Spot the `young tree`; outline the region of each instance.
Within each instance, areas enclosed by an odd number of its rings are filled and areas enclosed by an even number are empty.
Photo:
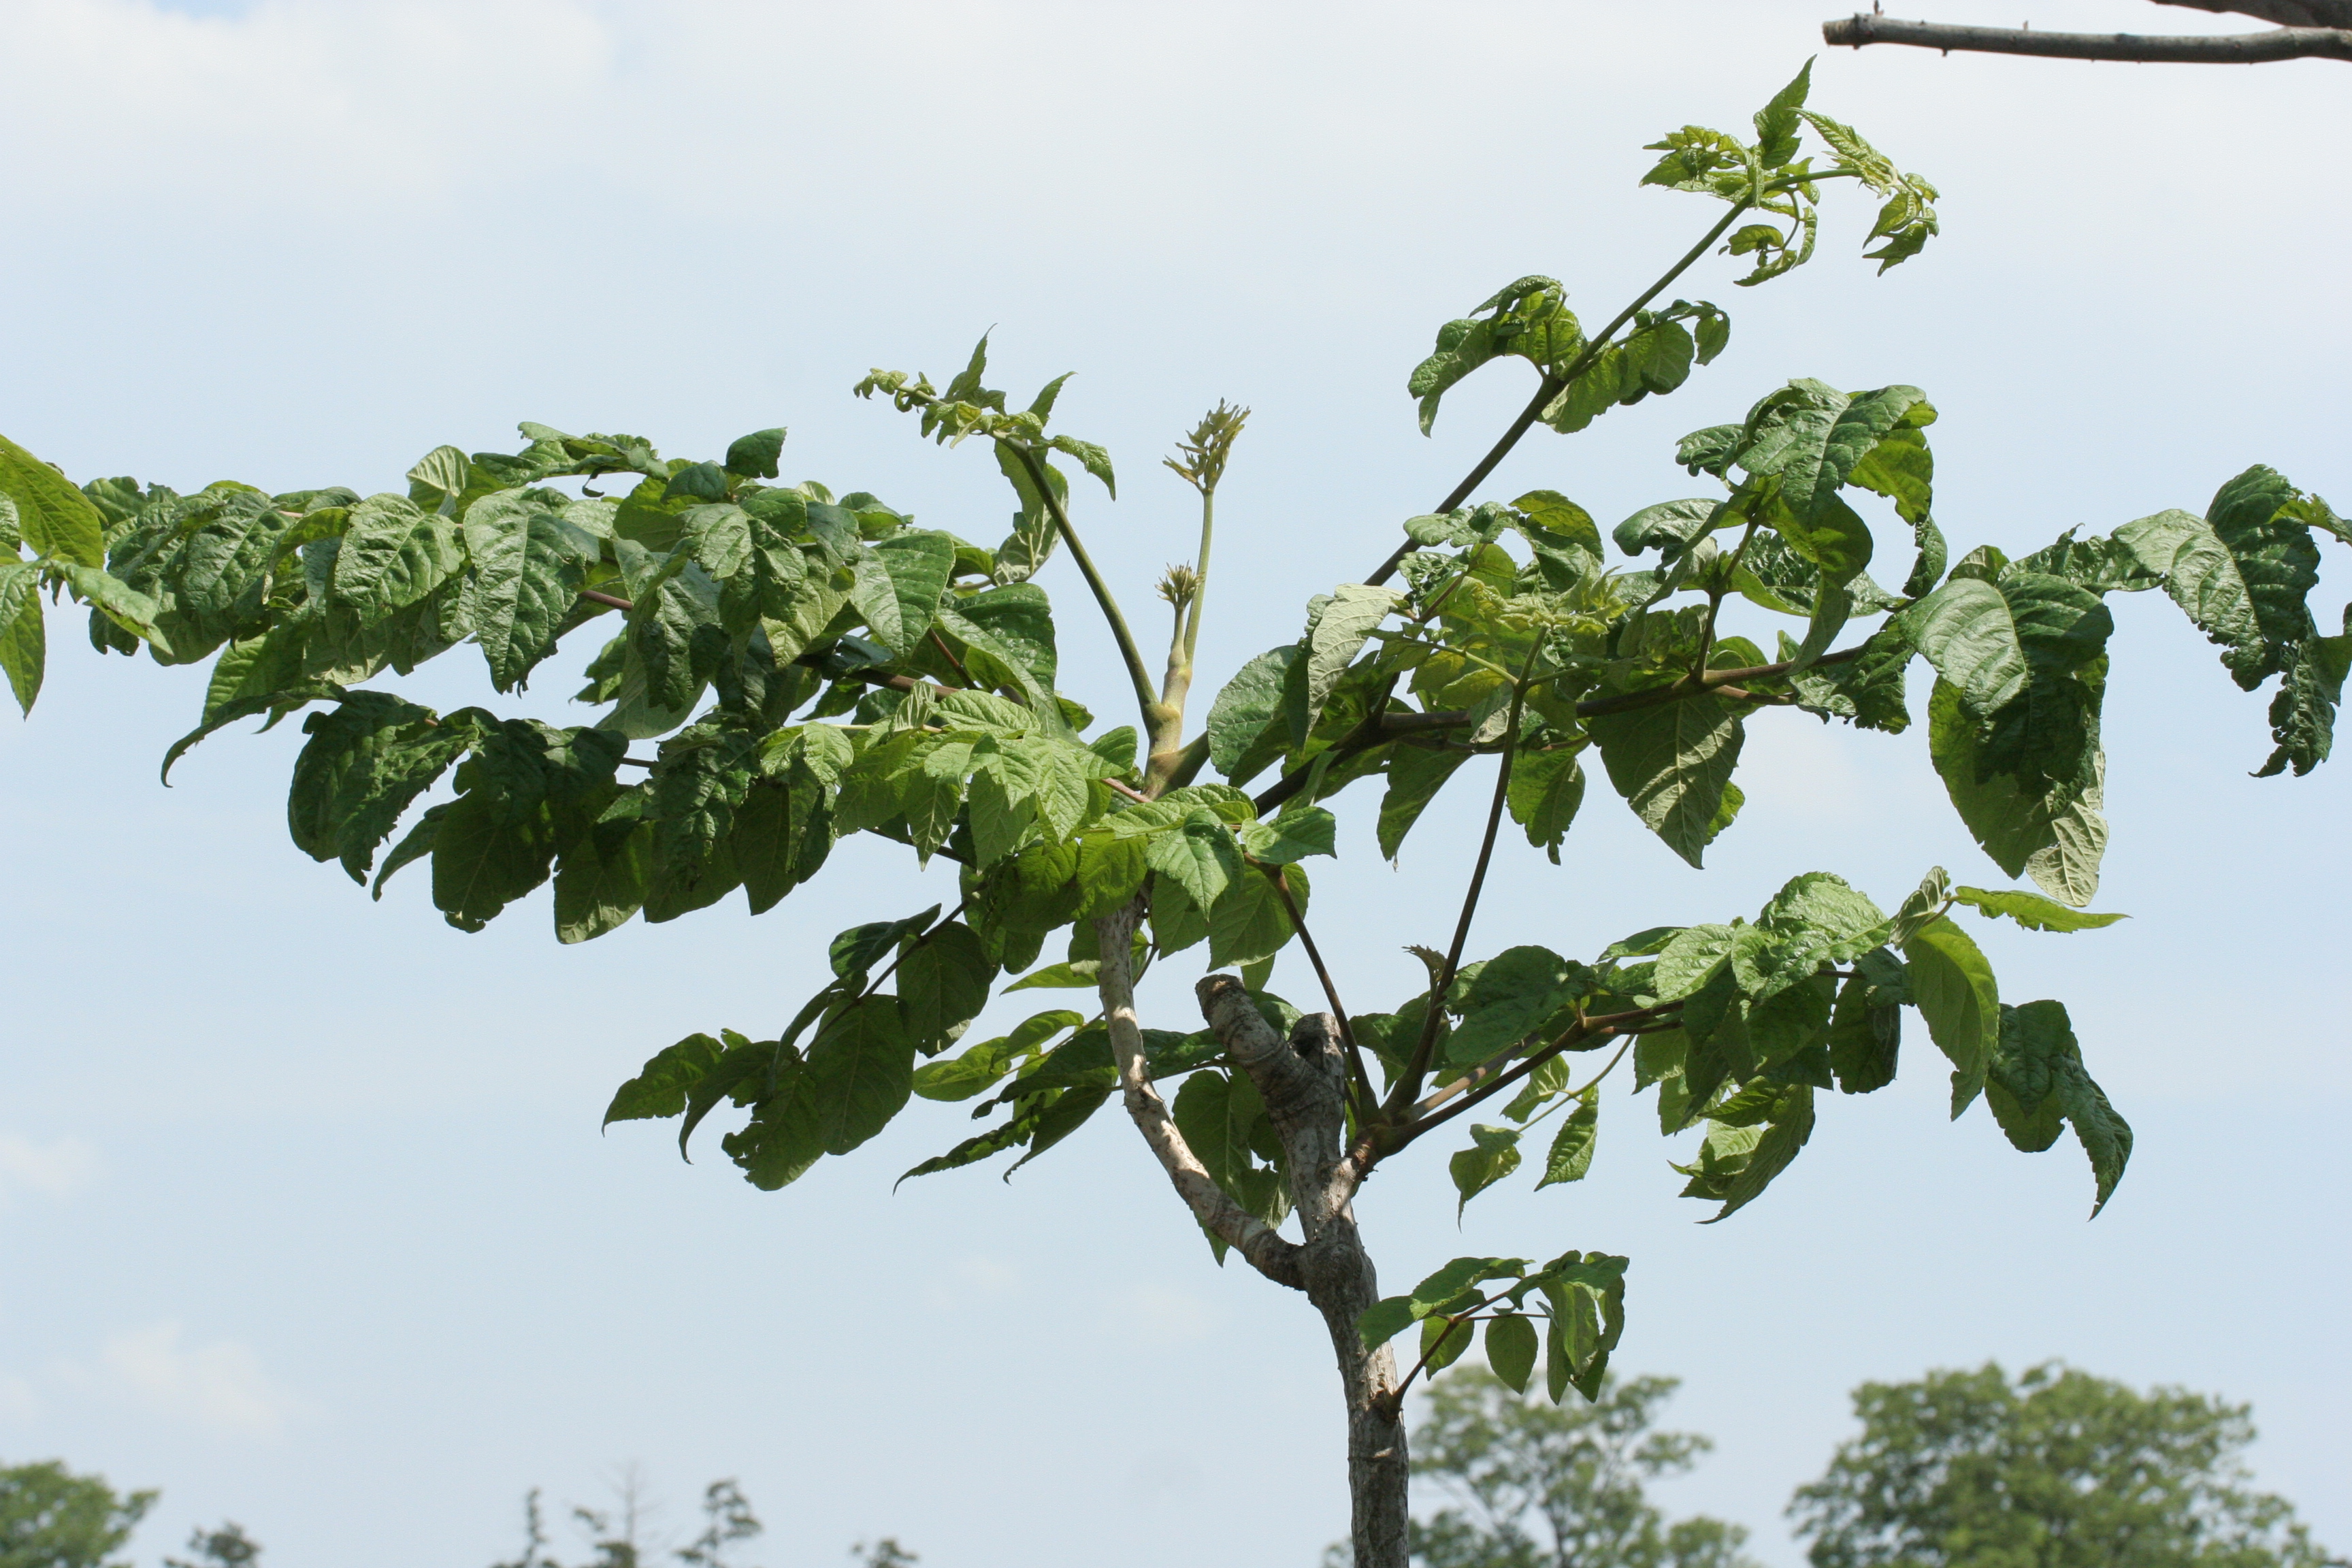
[[[1421,1568],[1758,1568],[1740,1550],[1748,1533],[1743,1527],[1703,1515],[1668,1523],[1644,1495],[1644,1482],[1686,1473],[1713,1444],[1702,1435],[1651,1431],[1658,1411],[1678,1384],[1675,1378],[1605,1379],[1596,1399],[1581,1405],[1534,1401],[1481,1372],[1465,1368],[1432,1384],[1428,1417],[1414,1434],[1416,1472],[1462,1504],[1413,1523],[1412,1556]],[[1337,1546],[1330,1561],[1345,1563]]]
[[[1893,1079],[1906,1005],[1951,1062],[1954,1114],[1983,1097],[2013,1143],[2044,1150],[2072,1123],[2105,1203],[2128,1158],[2130,1132],[2087,1073],[2059,1002],[2006,1005],[1957,908],[2056,932],[2084,929],[2106,838],[2098,721],[2112,624],[2103,595],[2162,587],[2216,643],[2242,687],[2279,676],[2269,773],[2324,759],[2352,637],[2322,636],[2305,602],[2332,511],[2263,467],[2229,480],[2202,516],[2172,510],[2012,561],[1985,545],[1954,558],[1932,514],[1931,403],[1905,384],[1851,393],[1803,378],[1682,441],[1675,456],[1712,493],[1643,508],[1613,532],[1638,568],[1611,571],[1594,520],[1557,490],[1468,504],[1494,467],[1535,426],[1580,433],[1614,406],[1671,393],[1727,347],[1727,313],[1667,293],[1721,247],[1760,285],[1811,258],[1822,191],[1852,180],[1875,193],[1881,270],[1915,256],[1936,232],[1935,189],[1808,104],[1809,68],[1756,114],[1753,141],[1696,126],[1667,134],[1643,183],[1722,204],[1695,244],[1603,326],[1588,332],[1551,278],[1522,277],[1442,331],[1408,383],[1426,429],[1449,388],[1492,361],[1529,363],[1537,392],[1494,447],[1375,569],[1312,600],[1304,632],[1249,661],[1191,722],[1216,489],[1244,416],[1221,406],[1170,461],[1202,502],[1197,562],[1160,584],[1175,615],[1160,677],[1078,534],[1058,456],[1114,489],[1110,455],[1052,426],[1066,377],[1017,410],[986,382],[985,342],[949,383],[878,370],[863,381],[943,445],[983,439],[1019,502],[1013,532],[992,550],[919,527],[868,491],[776,484],[783,430],[755,431],[714,460],[662,459],[644,438],[524,426],[520,454],[429,452],[399,493],[68,483],[14,447],[0,447],[9,527],[33,553],[0,566],[0,662],[28,705],[41,675],[41,587],[89,601],[99,647],[214,665],[201,721],[164,761],[240,719],[309,713],[288,807],[295,844],[374,887],[426,859],[434,903],[470,931],[551,879],[557,937],[570,942],[708,907],[739,887],[758,914],[816,875],[841,836],[868,831],[955,868],[952,900],[838,934],[826,983],[776,1037],[696,1033],[660,1051],[613,1099],[606,1120],[677,1119],[681,1145],[724,1102],[747,1114],[720,1147],[763,1189],[860,1147],[919,1098],[1003,1115],[908,1176],[1047,1152],[1116,1096],[1213,1247],[1305,1296],[1328,1326],[1347,1411],[1352,1546],[1361,1568],[1401,1568],[1408,1554],[1404,1393],[1480,1332],[1504,1381],[1596,1395],[1623,1322],[1623,1256],[1460,1258],[1383,1300],[1352,1201],[1383,1161],[1485,1107],[1448,1168],[1464,1203],[1517,1168],[1526,1130],[1558,1115],[1539,1185],[1573,1182],[1589,1168],[1601,1079],[1629,1060],[1667,1133],[1705,1127],[1684,1192],[1736,1212],[1796,1158],[1822,1091],[1869,1092]],[[1506,816],[1556,861],[1585,794],[1588,751],[1642,821],[1694,867],[1740,808],[1732,775],[1750,718],[1781,707],[1898,732],[1912,661],[1933,668],[1928,752],[1960,816],[1997,866],[2042,892],[1956,887],[1937,868],[1890,913],[1829,872],[1798,875],[1754,919],[1647,928],[1579,961],[1528,940],[1477,957],[1469,942]],[[1450,930],[1419,930],[1426,899],[1398,900],[1427,984],[1381,1007],[1345,1006],[1308,930],[1309,858],[1339,853],[1333,797],[1380,776],[1376,839],[1387,857],[1473,758],[1491,765],[1481,842]],[[473,644],[497,692],[517,694],[562,640],[614,616],[581,697],[604,711],[574,727],[472,707],[440,713],[367,681]],[[1140,722],[1087,737],[1094,717],[1055,690],[1060,626],[1034,574],[1064,550],[1101,616]],[[1142,969],[1207,943],[1200,1031],[1144,1027],[1133,989]],[[977,1045],[962,1041],[1004,974],[1006,989],[1092,989],[1097,1009],[1052,1008]],[[1305,1015],[1265,989],[1274,957],[1297,942],[1330,1010]],[[1912,558],[1894,589],[1875,582],[1868,496],[1885,498]],[[1739,602],[1801,623],[1769,654],[1725,616]],[[1419,1325],[1418,1363],[1400,1378],[1388,1342]],[[396,828],[445,773],[456,795]]]
[[[124,1545],[158,1495],[152,1490],[119,1495],[99,1476],[76,1476],[56,1460],[0,1468],[0,1568],[125,1568],[120,1562],[109,1565],[108,1557]]]
[[[1864,1384],[1852,1396],[1864,1433],[1840,1447],[1822,1479],[1799,1489],[1790,1510],[1815,1568],[2323,1568],[2342,1563],[2313,1542],[2284,1499],[2251,1490],[2242,1452],[2254,1436],[2249,1408],[2170,1387],[2147,1393],[2053,1363],[2031,1369],[2012,1382],[1996,1363],[1970,1372],[1935,1372],[1912,1384]]]
[[[625,1468],[614,1484],[618,1508],[608,1511],[575,1506],[572,1516],[597,1554],[585,1568],[640,1568],[663,1551],[647,1539],[646,1518],[652,1510],[642,1472],[634,1466]],[[761,1534],[764,1529],[735,1479],[712,1481],[706,1489],[700,1504],[704,1528],[693,1540],[667,1553],[689,1568],[738,1568],[731,1548]],[[562,1568],[547,1550],[549,1542],[539,1489],[533,1488],[525,1497],[526,1545],[520,1559],[494,1568]]]

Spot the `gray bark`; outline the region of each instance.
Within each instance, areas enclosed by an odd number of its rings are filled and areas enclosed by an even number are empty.
[[[1203,1016],[1234,1061],[1256,1086],[1285,1151],[1288,1182],[1305,1237],[1297,1262],[1305,1290],[1326,1322],[1341,1377],[1347,1418],[1352,1542],[1356,1568],[1408,1568],[1408,1452],[1405,1428],[1397,1406],[1397,1369],[1387,1347],[1367,1350],[1356,1328],[1360,1315],[1379,1299],[1376,1273],[1353,1216],[1351,1200],[1361,1173],[1343,1154],[1347,1069],[1335,1018],[1326,1013],[1305,1016],[1286,1042],[1265,1023],[1237,978],[1213,973],[1195,986]]]
[[[2045,32],[1902,20],[1873,13],[1823,23],[1823,40],[1832,46],[1902,45],[1939,49],[2126,62],[2253,64],[2304,58],[2322,58],[2352,60],[2352,31],[2338,27],[2284,26],[2260,33],[2220,36],[2155,36]]]

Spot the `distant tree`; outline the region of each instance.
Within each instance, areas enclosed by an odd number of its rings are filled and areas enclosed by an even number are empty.
[[[0,1468],[0,1568],[125,1568],[125,1564],[106,1564],[107,1557],[124,1544],[158,1494],[151,1489],[119,1497],[100,1476],[76,1476],[54,1460]]]
[[[2252,1490],[2241,1454],[2255,1435],[2249,1408],[2170,1386],[2142,1393],[2054,1363],[2028,1370],[2013,1383],[1990,1363],[1975,1372],[1937,1371],[1912,1384],[1864,1384],[1852,1396],[1864,1434],[1839,1448],[1823,1478],[1799,1489],[1790,1510],[1815,1568],[2291,1568],[2342,1564],[2312,1541],[2285,1499]]]
[[[706,1527],[697,1538],[676,1554],[680,1562],[700,1568],[733,1568],[725,1550],[733,1543],[756,1538],[764,1530],[734,1479],[711,1482],[706,1489],[701,1506]]]
[[[642,1472],[633,1465],[624,1469],[614,1484],[616,1508],[607,1511],[575,1506],[572,1518],[590,1538],[593,1556],[582,1568],[647,1568],[665,1550],[647,1539],[646,1520],[654,1510]],[[728,1549],[762,1534],[763,1527],[734,1479],[713,1481],[706,1488],[700,1506],[705,1527],[691,1542],[667,1553],[689,1568],[744,1568]],[[549,1542],[539,1489],[533,1489],[525,1497],[526,1546],[520,1558],[492,1568],[563,1568],[546,1550]]]
[[[1416,1477],[1435,1484],[1460,1505],[1412,1524],[1412,1562],[1426,1568],[1756,1568],[1740,1551],[1748,1532],[1741,1526],[1702,1516],[1669,1524],[1643,1494],[1644,1482],[1685,1473],[1713,1444],[1706,1436],[1649,1430],[1679,1382],[1664,1376],[1607,1381],[1591,1405],[1557,1405],[1530,1401],[1484,1371],[1464,1371],[1433,1384],[1428,1419],[1414,1435]],[[1335,1545],[1328,1563],[1345,1564],[1345,1550]]]
[[[919,1555],[903,1550],[894,1538],[885,1538],[870,1545],[860,1542],[850,1551],[853,1561],[862,1568],[912,1568],[920,1562]]]
[[[192,1531],[187,1548],[194,1555],[193,1560],[164,1558],[163,1568],[246,1568],[258,1563],[262,1548],[246,1535],[241,1525],[226,1521],[218,1529],[207,1531],[200,1528]]]

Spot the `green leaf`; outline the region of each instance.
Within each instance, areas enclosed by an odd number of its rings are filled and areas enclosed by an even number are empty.
[[[1330,811],[1318,805],[1289,809],[1276,822],[1254,822],[1244,826],[1240,837],[1242,848],[1253,858],[1271,865],[1289,865],[1314,855],[1336,856],[1337,819]]]
[[[1450,1157],[1448,1170],[1459,1194],[1457,1217],[1473,1197],[1515,1172],[1521,1163],[1518,1129],[1475,1123],[1471,1129],[1472,1145]]]
[[[850,596],[877,640],[901,658],[909,657],[933,621],[954,564],[954,540],[945,533],[918,531],[897,534],[877,542],[856,564],[856,580]]]
[[[2011,876],[2027,875],[2050,896],[2076,908],[2089,903],[2095,895],[2108,830],[2104,816],[2104,756],[2097,747],[2097,710],[2078,710],[2077,721],[2085,730],[2080,770],[2073,779],[2030,784],[2011,774],[1990,772],[1981,756],[1980,724],[1969,713],[1957,688],[1939,679],[1929,700],[1930,756],[1961,819],[1982,847]]]
[[[1466,1064],[1487,1060],[1552,1021],[1591,990],[1597,980],[1591,970],[1538,945],[1514,946],[1486,962],[1467,986],[1458,1009],[1462,1016],[1446,1052],[1448,1060]]]
[[[1953,890],[1954,900],[1969,905],[1991,917],[2008,916],[2028,930],[2063,932],[2106,927],[2129,917],[2117,912],[2095,913],[2069,908],[2036,895],[2018,890],[1990,890],[1963,886]]]
[[[2255,776],[2274,776],[2291,764],[2296,776],[2302,776],[2327,759],[2332,749],[2333,727],[2347,669],[2352,668],[2352,632],[2334,637],[2313,637],[2301,643],[2268,711],[2276,748]],[[2347,606],[2347,624],[2352,626],[2352,606]]]
[[[439,718],[432,711],[383,691],[351,692],[332,710],[310,714],[303,728],[310,738],[295,761],[289,797],[289,829],[296,846],[319,861],[338,858],[352,879],[364,884],[374,853],[412,802],[482,735],[479,709]],[[478,819],[478,812],[460,820],[461,831]]]
[[[1153,836],[1147,843],[1145,856],[1148,866],[1176,881],[1201,909],[1210,910],[1231,884],[1244,875],[1244,867],[1232,833],[1213,812],[1204,807],[1192,810],[1171,829]]]
[[[1900,616],[1906,637],[1958,692],[1968,712],[1979,719],[1988,717],[2023,692],[2030,672],[2009,601],[1995,584],[1975,578],[1955,578]]]
[[[639,1074],[618,1088],[603,1118],[603,1126],[627,1120],[658,1120],[684,1114],[689,1092],[707,1077],[723,1055],[719,1043],[708,1035],[695,1034],[662,1050],[646,1062]]]
[[[1087,472],[1105,485],[1107,492],[1115,500],[1116,492],[1113,467],[1107,447],[1066,435],[1057,435],[1048,443],[1052,449],[1075,458]]]
[[[1188,1075],[1177,1095],[1172,1110],[1180,1131],[1217,1185],[1248,1210],[1258,1212],[1267,1206],[1270,1173],[1257,1167],[1254,1152],[1260,1144],[1271,1148],[1271,1130],[1259,1092],[1244,1075],[1206,1068]]]
[[[559,942],[569,944],[593,939],[624,925],[643,908],[650,884],[654,828],[631,813],[600,823],[563,849],[554,879],[554,919]],[[642,797],[632,797],[628,801],[633,807]]]
[[[1241,875],[1210,910],[1211,964],[1219,967],[1229,965],[1244,968],[1269,962],[1296,932],[1272,876],[1253,870]],[[1303,917],[1312,890],[1305,866],[1295,864],[1283,868],[1280,873]]]
[[[1422,1358],[1428,1373],[1434,1374],[1458,1361],[1468,1350],[1477,1335],[1475,1322],[1440,1317],[1423,1319],[1421,1340]]]
[[[1374,629],[1393,610],[1402,596],[1393,590],[1358,584],[1341,584],[1316,620],[1307,640],[1306,661],[1306,728],[1311,731],[1341,673],[1351,663]]]
[[[2000,1033],[1986,1088],[1987,1098],[2003,1131],[2016,1147],[2030,1153],[2044,1151],[2054,1142],[2063,1121],[2073,1124],[2093,1166],[2096,1188],[2094,1218],[2111,1196],[2123,1173],[2132,1148],[2132,1131],[2085,1070],[2063,1005],[2044,1000],[2000,1009]]]
[[[1703,1223],[1717,1224],[1760,1195],[1772,1180],[1790,1164],[1810,1138],[1815,1121],[1812,1089],[1810,1085],[1798,1085],[1783,1092],[1773,1112],[1771,1121],[1720,1194],[1724,1207]]]
[[[1213,765],[1234,784],[1244,784],[1280,756],[1285,686],[1293,667],[1307,657],[1303,646],[1288,643],[1252,658],[1218,694],[1207,720]]]
[[[1946,917],[1925,925],[1902,941],[1911,993],[1933,1038],[1953,1065],[1952,1116],[1956,1119],[1980,1092],[1999,1033],[2000,1013],[1997,986],[1988,961],[1966,932]]]
[[[1538,1351],[1538,1334],[1531,1321],[1520,1313],[1504,1313],[1488,1321],[1484,1340],[1489,1365],[1495,1376],[1516,1393],[1525,1394]]]
[[[844,1155],[878,1133],[903,1108],[910,1094],[916,1045],[902,1027],[895,997],[877,994],[849,1007],[829,1023],[808,1050],[805,1091],[814,1110],[816,1135],[825,1153]]]
[[[1577,1104],[1560,1127],[1547,1155],[1544,1175],[1538,1184],[1538,1189],[1556,1184],[1580,1180],[1589,1173],[1596,1143],[1599,1099],[1598,1084],[1589,1086],[1578,1096]]]
[[[20,538],[40,557],[92,567],[103,566],[105,560],[104,519],[94,503],[59,471],[11,441],[0,436],[0,493],[15,503]]]
[[[1612,533],[1615,542],[1627,555],[1637,555],[1654,547],[1662,551],[1662,560],[1670,563],[1679,558],[1694,543],[1734,518],[1720,499],[1698,498],[1662,502],[1643,509],[1621,522]]]
[[[730,445],[723,466],[730,473],[751,478],[772,479],[777,477],[781,451],[786,438],[784,427],[774,427],[755,432],[738,438]]]
[[[1837,1088],[1848,1095],[1872,1092],[1893,1081],[1897,1065],[1900,1039],[1900,1004],[1883,1000],[1876,986],[1864,975],[1859,973],[1843,983],[1835,1004],[1826,1041]]]
[[[1358,1333],[1367,1348],[1377,1349],[1419,1321],[1411,1297],[1399,1296],[1383,1299],[1360,1313],[1358,1322]]]
[[[1589,726],[1613,784],[1641,819],[1695,868],[1699,866],[1739,754],[1742,739],[1740,710],[1735,703],[1710,694],[1592,719]]]
[[[1524,749],[1516,753],[1507,795],[1510,816],[1524,827],[1530,845],[1547,849],[1553,865],[1559,864],[1559,850],[1580,806],[1584,794],[1585,780],[1577,748],[1563,746],[1550,749]]]
[[[2174,510],[2117,528],[2113,537],[2150,572],[2163,576],[2167,592],[2201,630],[2224,648],[2223,662],[2242,689],[2251,689],[2267,676],[2288,668],[2294,647],[2312,626],[2305,597],[2316,582],[2319,556],[2294,504],[2295,492],[2283,476],[2259,464],[2221,487],[2202,521]]]
[[[526,895],[546,880],[555,847],[551,829],[540,814],[509,819],[492,793],[479,792],[461,795],[440,818],[432,850],[434,902],[458,930],[478,932],[509,903]]]
[[[1395,861],[1404,838],[1433,799],[1471,754],[1465,752],[1402,745],[1392,751],[1377,828],[1379,844],[1384,858]]]
[[[46,659],[46,639],[44,612],[39,595],[41,573],[37,565],[19,561],[0,561],[0,668],[5,668],[12,690],[23,711],[28,715],[42,684]]]
[[[903,957],[896,977],[900,1008],[909,1037],[919,1046],[947,1040],[953,1032],[977,1016],[987,1003],[995,971],[969,926],[952,921],[927,933]]]
[[[598,542],[549,507],[520,492],[501,491],[475,502],[465,514],[464,539],[473,568],[466,582],[463,614],[488,661],[495,689],[518,690],[533,667],[554,649],[556,634],[576,605],[586,565],[598,559]]]
[[[421,509],[405,497],[382,493],[353,506],[333,560],[329,589],[330,601],[356,610],[363,622],[374,622],[423,601],[465,567],[466,553],[458,524],[440,513]]]

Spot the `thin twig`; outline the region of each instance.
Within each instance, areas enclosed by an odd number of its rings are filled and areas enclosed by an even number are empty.
[[[1412,1102],[1432,1054],[1446,994],[1456,973],[1490,863],[1501,820],[1506,807],[1528,678],[1543,645],[1539,638],[1530,648],[1514,689],[1505,729],[1505,742],[1482,843],[1444,964],[1433,981],[1420,1037],[1404,1070],[1392,1089],[1387,1109],[1393,1110]]]
[[[1287,883],[1284,867],[1251,861],[1269,878],[1301,942],[1338,1023],[1349,1060],[1352,1077],[1359,1097],[1359,1121],[1370,1120],[1378,1105],[1349,1016]]]

